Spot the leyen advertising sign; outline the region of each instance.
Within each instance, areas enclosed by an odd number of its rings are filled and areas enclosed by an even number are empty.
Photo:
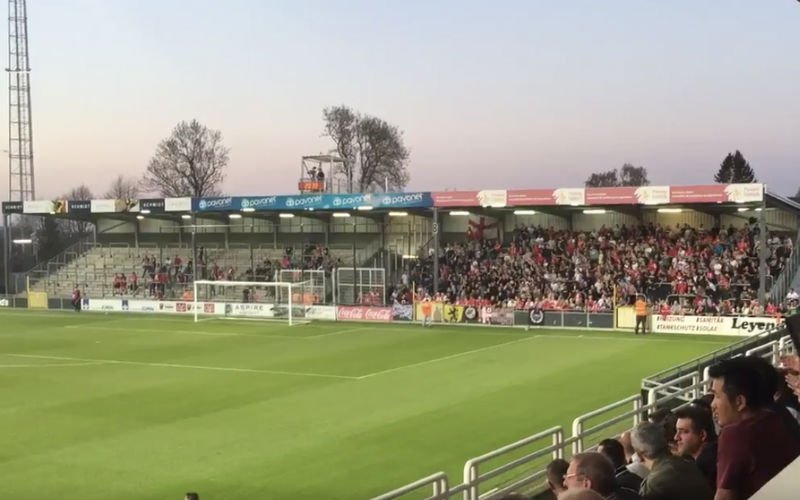
[[[773,317],[725,317],[703,316],[657,316],[652,317],[653,330],[657,333],[709,334],[714,335],[749,336],[763,333],[773,330],[783,322]]]
[[[251,210],[256,211],[287,210],[350,210],[366,206],[377,208],[397,209],[404,208],[427,208],[433,205],[430,193],[424,192],[412,193],[356,194],[337,195],[331,194],[321,194],[286,196],[241,197],[226,197],[202,198],[193,200],[193,209],[198,212]]]

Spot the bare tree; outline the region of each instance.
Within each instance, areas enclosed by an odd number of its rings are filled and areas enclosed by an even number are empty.
[[[325,135],[333,140],[342,163],[338,167],[340,172],[345,176],[349,192],[353,192],[357,158],[356,139],[359,117],[353,110],[346,106],[342,105],[323,109],[323,115],[325,126]]]
[[[157,147],[155,154],[148,164],[142,183],[144,188],[167,197],[181,197],[185,196],[198,197],[214,196],[220,194],[220,186],[225,176],[225,172],[229,159],[229,149],[223,145],[221,132],[209,129],[195,120],[189,122],[181,122],[173,130],[169,138],[162,141]]]
[[[395,126],[390,125],[382,119],[367,116],[361,119],[357,131],[357,141],[360,164],[358,187],[360,192],[370,192],[382,189],[386,182],[390,190],[400,191],[408,184],[409,176],[406,164],[410,154],[403,141],[402,132]]]
[[[591,174],[585,183],[586,187],[610,187],[633,186],[642,186],[649,185],[648,173],[646,168],[641,166],[637,167],[626,163],[619,169],[615,169],[608,171]]]
[[[122,175],[118,175],[116,179],[112,183],[110,187],[104,196],[109,199],[119,199],[123,200],[136,199],[139,197],[139,188],[138,184],[135,180],[126,178]]]
[[[410,154],[404,143],[403,134],[399,128],[379,118],[361,114],[346,106],[339,106],[324,109],[325,134],[334,141],[338,153],[343,162],[338,171],[345,176],[349,192],[362,192],[381,191],[387,183],[390,190],[402,190],[408,183],[410,178],[407,165]]]
[[[614,187],[619,185],[619,182],[616,169],[609,171],[591,174],[585,183],[586,187]]]
[[[626,163],[622,167],[619,174],[619,178],[620,186],[634,186],[636,187],[649,185],[648,173],[646,168],[642,166],[636,167],[634,165]]]

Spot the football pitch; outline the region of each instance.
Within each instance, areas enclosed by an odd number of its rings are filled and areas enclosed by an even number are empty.
[[[461,327],[340,323],[315,323],[291,327],[278,323],[215,320],[194,324],[190,318],[137,315],[11,311],[0,311],[0,480],[4,499],[30,500],[53,496],[64,499],[181,499],[185,491],[198,491],[204,500],[236,499],[363,500],[442,469],[458,482],[465,460],[558,424],[568,426],[574,417],[637,392],[642,377],[731,343],[731,338],[686,336],[634,336],[630,333]]]

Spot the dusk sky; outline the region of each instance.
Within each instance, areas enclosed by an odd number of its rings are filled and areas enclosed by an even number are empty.
[[[427,1],[107,0],[28,0],[37,197],[51,198],[84,181],[99,196],[118,173],[140,176],[157,145],[178,121],[195,118],[222,133],[232,155],[224,190],[229,194],[294,194],[302,155],[326,151],[333,146],[322,134],[322,108],[343,103],[381,117],[403,129],[410,150],[411,190],[532,187],[580,187],[591,172],[616,168],[627,162],[647,167],[653,184],[709,183],[724,155],[739,148],[771,191],[793,195],[800,184],[800,3],[795,0],[629,0]],[[8,196],[7,176],[0,176],[2,200]]]

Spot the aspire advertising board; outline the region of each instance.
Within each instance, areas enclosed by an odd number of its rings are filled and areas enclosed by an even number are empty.
[[[769,332],[782,324],[782,320],[772,317],[725,317],[703,316],[654,316],[652,317],[653,331],[659,333],[703,334],[714,335],[749,336]]]
[[[342,321],[365,321],[388,322],[393,321],[393,311],[392,307],[377,307],[355,306],[337,306],[337,320]]]

